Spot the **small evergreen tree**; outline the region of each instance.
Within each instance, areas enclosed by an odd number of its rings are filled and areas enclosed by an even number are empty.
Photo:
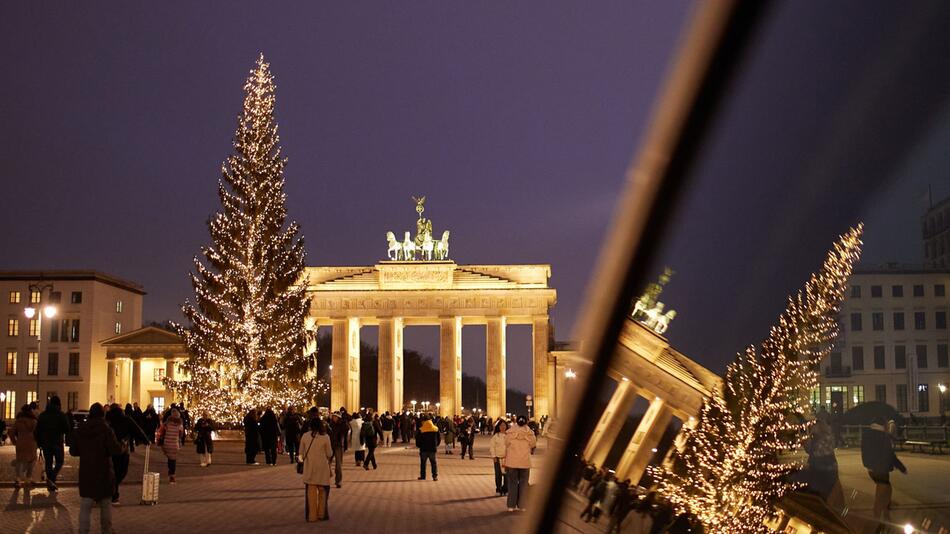
[[[862,224],[839,237],[820,269],[788,303],[787,308],[758,350],[752,345],[730,365],[726,374],[722,396],[715,395],[705,403],[694,428],[684,428],[685,445],[669,469],[658,469],[653,473],[660,478],[659,490],[678,510],[691,512],[704,524],[707,532],[741,533],[769,531],[762,522],[771,514],[774,503],[798,486],[788,476],[801,467],[787,454],[800,450],[810,427],[805,417],[810,410],[809,393],[818,386],[817,364],[829,353],[838,334],[837,317],[853,267],[860,256]]]
[[[275,117],[275,83],[262,54],[244,85],[244,106],[233,141],[234,153],[224,161],[218,192],[222,208],[207,221],[212,241],[194,261],[196,271],[190,275],[195,294],[194,302],[188,301],[181,307],[189,326],[176,325],[191,355],[183,367],[185,379],[168,383],[199,412],[206,411],[219,420],[238,421],[250,407],[309,403],[325,385],[312,372],[315,356],[307,354],[310,336],[304,327],[309,308],[304,277],[304,240],[296,223],[287,224],[283,172],[286,161],[281,152]]]

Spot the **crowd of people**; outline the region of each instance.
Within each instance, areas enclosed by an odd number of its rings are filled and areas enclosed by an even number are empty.
[[[531,462],[545,418],[540,425],[524,416],[493,419],[482,414],[448,417],[416,412],[377,413],[370,409],[351,412],[342,407],[333,413],[323,413],[315,407],[300,413],[294,406],[276,410],[269,408],[248,410],[243,420],[245,462],[256,466],[262,453],[266,465],[275,466],[283,455],[297,467],[305,485],[305,502],[308,521],[327,520],[330,486],[343,487],[343,464],[351,451],[354,464],[366,470],[380,468],[375,450],[413,442],[420,456],[420,480],[438,481],[438,452],[454,456],[456,442],[461,446],[458,458],[474,460],[477,437],[488,436],[489,453],[493,461],[496,495],[507,497],[507,511],[524,510]],[[41,413],[36,402],[23,406],[7,433],[16,447],[15,487],[31,488],[35,463],[43,458],[45,483],[50,493],[58,491],[56,481],[67,451],[79,458],[80,532],[88,532],[93,508],[99,508],[102,532],[111,532],[111,507],[120,503],[120,486],[128,473],[130,456],[137,446],[154,445],[165,455],[168,483],[175,485],[178,455],[188,439],[193,441],[201,468],[211,466],[217,424],[205,413],[195,422],[183,404],[172,404],[160,414],[150,405],[143,411],[135,404],[92,404],[84,420],[62,410],[61,400],[54,395]]]

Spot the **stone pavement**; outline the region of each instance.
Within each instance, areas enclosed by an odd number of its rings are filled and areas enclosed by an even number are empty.
[[[503,498],[495,497],[492,464],[487,457],[488,437],[476,439],[476,460],[459,459],[458,455],[438,454],[439,480],[418,481],[418,451],[403,446],[377,450],[379,469],[366,471],[355,466],[349,452],[345,463],[343,488],[330,490],[330,521],[309,524],[304,521],[303,487],[299,477],[285,456],[278,466],[244,466],[228,459],[240,458],[241,443],[222,443],[216,456],[216,465],[205,469],[197,467],[197,457],[190,446],[180,453],[178,484],[168,486],[163,464],[159,464],[162,480],[159,505],[143,506],[138,504],[141,485],[141,467],[133,467],[122,489],[122,504],[113,509],[114,530],[119,533],[166,532],[170,529],[199,530],[203,533],[260,532],[370,532],[377,534],[392,532],[442,532],[461,529],[465,534],[518,532],[517,523],[521,515],[508,513]],[[0,486],[0,533],[46,533],[75,532],[78,526],[78,493],[75,485],[65,485],[54,498],[42,487],[34,487],[30,492]],[[542,438],[534,464],[540,464],[545,443]],[[93,531],[97,532],[98,518],[93,512]],[[218,467],[219,456],[226,465]]]

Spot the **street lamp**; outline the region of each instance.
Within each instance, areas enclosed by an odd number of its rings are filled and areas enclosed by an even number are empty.
[[[945,395],[947,391],[947,385],[941,383],[937,385],[940,395],[940,414],[944,414],[946,410],[946,402]]]
[[[570,379],[574,379],[577,377],[577,373],[572,369],[568,368],[564,373],[565,378]]]
[[[441,403],[440,402],[436,402],[435,404],[436,408],[437,409],[435,410],[441,414],[440,407],[441,407]]]
[[[38,313],[42,304],[44,290],[53,290],[53,285],[51,284],[30,284],[29,287],[32,302],[32,292],[39,292],[39,297],[36,303],[31,302],[29,306],[24,309],[25,316],[29,319],[37,318],[36,338],[37,340],[36,373],[36,382],[35,401],[39,403],[40,383],[40,366],[42,335],[42,322],[43,316],[51,320],[57,313],[57,308],[51,304],[42,307],[42,313]]]
[[[417,401],[415,400],[411,400],[410,403],[412,406],[412,410],[414,414],[416,412],[416,408]]]

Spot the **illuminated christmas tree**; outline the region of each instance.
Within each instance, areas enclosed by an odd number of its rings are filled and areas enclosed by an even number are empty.
[[[285,226],[286,214],[283,171],[286,161],[281,152],[275,117],[275,83],[262,54],[244,85],[244,106],[233,141],[234,153],[224,161],[218,191],[222,207],[208,222],[212,243],[194,260],[196,272],[190,275],[195,294],[194,302],[188,301],[181,307],[189,325],[177,327],[191,355],[182,366],[186,378],[167,383],[199,413],[205,410],[221,421],[238,421],[249,407],[309,404],[326,385],[314,377],[314,354],[308,354],[308,346],[314,346],[304,325],[310,303],[303,283],[305,250],[296,222]]]
[[[654,475],[660,478],[659,491],[680,511],[687,511],[697,516],[709,532],[737,533],[769,531],[762,523],[772,512],[772,506],[786,494],[799,486],[789,478],[800,466],[789,454],[800,450],[807,436],[810,392],[818,386],[818,364],[829,353],[838,334],[837,317],[853,267],[860,256],[862,224],[839,237],[820,269],[788,303],[786,309],[759,348],[751,346],[728,367],[722,396],[714,396],[706,401],[694,428],[684,428],[685,444],[668,468],[655,470]]]

